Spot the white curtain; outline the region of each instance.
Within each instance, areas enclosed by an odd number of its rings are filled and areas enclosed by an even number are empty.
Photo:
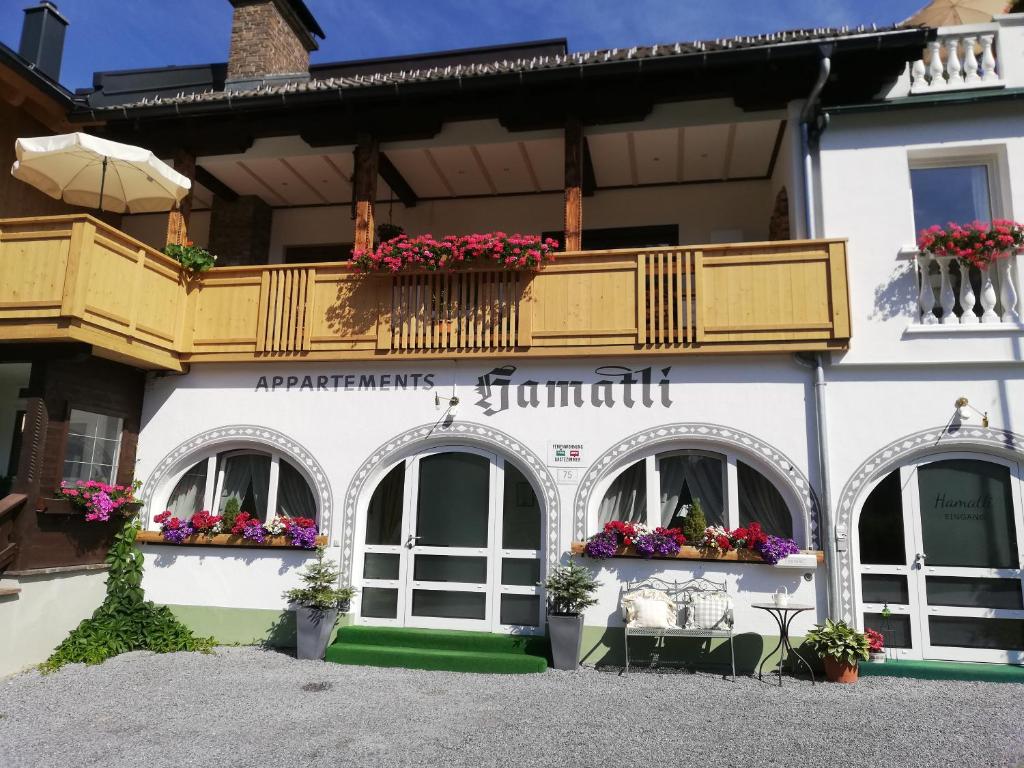
[[[266,521],[267,511],[267,497],[269,486],[270,456],[257,454],[238,454],[227,457],[224,463],[224,479],[219,508],[222,513],[228,499],[235,496],[242,505],[241,511],[248,512]],[[252,498],[254,509],[245,509],[247,496]]]
[[[204,499],[207,476],[207,461],[203,460],[185,473],[178,482],[171,494],[166,508],[176,517],[183,520],[188,518],[201,510]]]
[[[793,534],[792,518],[788,508],[780,493],[770,481],[757,471],[742,462],[737,462],[738,485],[739,521],[741,526],[745,526],[754,521],[759,522],[767,533],[791,538]]]
[[[987,223],[991,217],[987,166],[969,166],[970,194],[974,214],[974,218]],[[959,222],[966,224],[967,222]]]
[[[601,502],[598,512],[598,525],[603,528],[606,523],[615,520],[630,522],[644,522],[646,517],[646,502],[647,496],[645,470],[645,461],[641,460],[628,468],[613,481]]]
[[[316,506],[314,497],[306,481],[298,471],[284,460],[280,460],[277,496],[277,514],[282,516],[316,518]]]
[[[724,488],[723,477],[724,461],[720,458],[697,454],[661,456],[658,461],[661,491],[661,525],[668,526],[685,505],[691,504],[695,500],[700,500],[708,525],[728,525],[724,507]]]

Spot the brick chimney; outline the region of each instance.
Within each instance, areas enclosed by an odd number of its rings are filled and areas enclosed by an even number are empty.
[[[234,8],[226,87],[232,91],[255,87],[265,83],[299,81],[309,79],[309,54],[318,48],[316,37],[325,38],[324,33],[302,0],[229,0]]]

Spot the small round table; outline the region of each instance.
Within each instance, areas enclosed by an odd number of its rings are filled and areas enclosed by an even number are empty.
[[[785,606],[778,606],[774,603],[753,603],[752,607],[766,611],[775,619],[780,631],[779,642],[771,652],[764,657],[759,668],[758,677],[762,679],[763,668],[765,664],[775,653],[781,649],[781,653],[776,671],[779,677],[779,685],[782,685],[782,671],[787,651],[797,658],[807,669],[810,674],[813,686],[815,682],[813,671],[810,664],[798,654],[791,644],[789,637],[789,631],[792,621],[799,613],[814,610],[815,606],[804,604],[795,604],[791,603]]]

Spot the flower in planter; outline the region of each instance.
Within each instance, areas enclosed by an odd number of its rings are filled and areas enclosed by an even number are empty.
[[[421,269],[431,271],[454,269],[474,263],[490,264],[509,270],[537,269],[544,261],[553,259],[559,243],[551,238],[543,239],[535,235],[508,234],[503,232],[484,234],[450,235],[437,239],[431,234],[409,237],[403,233],[380,243],[375,250],[354,249],[351,260],[361,272],[397,272],[407,269]]]
[[[770,535],[758,545],[757,550],[763,560],[768,563],[773,565],[791,554],[798,554],[801,550],[794,540],[772,535]]]
[[[247,512],[242,511],[238,514],[231,530],[231,534],[243,536],[246,539],[258,543],[265,543],[267,532],[262,523],[258,518]]]
[[[884,652],[884,637],[881,632],[866,627],[863,634],[868,638],[869,650],[872,653],[880,653]]]
[[[196,533],[188,521],[182,521],[177,517],[172,515],[171,511],[166,510],[154,517],[154,521],[161,525],[161,533],[164,540],[171,543],[180,544],[187,538]]]
[[[315,549],[318,530],[315,520],[309,518],[295,517],[293,518],[283,518],[283,522],[286,534],[289,536],[292,546],[308,549]]]
[[[136,481],[129,485],[112,485],[92,480],[84,481],[80,480],[71,485],[63,480],[57,493],[58,497],[66,499],[75,507],[85,513],[85,521],[108,521],[112,514],[128,512],[128,506],[138,503],[134,493],[141,485],[141,481]]]
[[[686,538],[680,529],[676,528],[667,529],[663,527],[657,527],[654,531],[644,532],[636,538],[634,545],[636,552],[643,557],[650,558],[655,556],[672,557],[679,553],[681,546],[686,543]]]
[[[214,534],[220,529],[219,525],[222,519],[220,516],[213,515],[207,510],[202,510],[193,515],[188,523],[196,533],[202,533],[210,535]]]
[[[631,546],[639,535],[648,532],[642,525],[621,521],[611,521],[606,523],[602,531],[589,538],[585,546],[584,551],[587,556],[596,559],[605,559],[614,556],[618,548]]]
[[[703,538],[699,544],[701,548],[718,552],[728,552],[734,549],[735,545],[729,530],[721,526],[709,526],[705,529]]]
[[[1024,225],[1010,220],[996,219],[989,223],[977,221],[966,224],[948,223],[946,228],[935,225],[919,233],[918,246],[921,251],[935,256],[956,258],[965,266],[986,269],[993,261],[1008,257],[1011,253],[1024,247]]]

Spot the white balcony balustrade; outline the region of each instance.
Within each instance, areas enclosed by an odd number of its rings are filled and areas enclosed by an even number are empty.
[[[911,93],[934,93],[946,90],[958,90],[978,88],[1000,87],[1004,85],[997,59],[998,24],[983,24],[940,29],[936,40],[929,43],[922,58],[910,64]]]
[[[916,258],[919,290],[917,304],[917,321],[924,325],[952,325],[964,327],[998,324],[1020,325],[1020,276],[1016,253],[996,260],[984,268],[966,267],[960,260],[947,256],[938,257],[918,251]]]

